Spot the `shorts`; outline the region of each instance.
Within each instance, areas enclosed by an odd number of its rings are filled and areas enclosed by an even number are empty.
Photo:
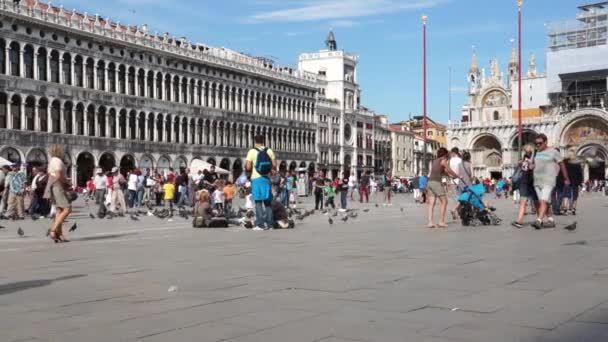
[[[71,205],[66,195],[66,191],[62,184],[60,182],[56,182],[51,185],[51,190],[52,194],[53,202],[57,208],[66,209],[71,208]]]
[[[562,197],[565,198],[571,199],[573,201],[577,201],[579,196],[579,187],[574,185],[570,185],[568,186],[564,186],[563,190],[562,191]]]
[[[534,202],[538,201],[538,197],[536,191],[533,186],[525,184],[521,184],[519,188],[519,193],[521,198],[526,198],[531,201]]]
[[[535,188],[536,194],[539,200],[547,203],[551,203],[554,186],[549,185],[545,185],[539,186],[541,185],[535,185]]]
[[[442,183],[439,181],[429,181],[427,184],[427,190],[433,195],[437,197],[446,197],[447,195],[446,190]]]

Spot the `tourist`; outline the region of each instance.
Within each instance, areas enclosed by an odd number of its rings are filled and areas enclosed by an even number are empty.
[[[70,199],[69,200],[66,191],[69,186],[66,174],[66,168],[63,160],[65,157],[64,147],[60,145],[52,145],[50,148],[51,159],[48,166],[49,181],[45,190],[44,198],[48,199],[55,207],[56,213],[51,227],[49,231],[49,237],[56,242],[68,242],[64,234],[62,226],[65,220],[72,211]]]
[[[296,176],[295,171],[291,171],[287,177],[285,183],[285,188],[284,201],[283,205],[286,207],[290,206],[289,205],[291,196],[294,191],[296,187]]]
[[[156,206],[160,206],[162,205],[163,197],[163,178],[159,172],[156,172],[155,176],[154,177],[154,184],[153,191],[155,195],[155,204]]]
[[[341,207],[340,211],[345,212],[347,209],[347,203],[349,187],[349,177],[348,177],[346,172],[342,172],[342,177],[341,179],[337,179],[338,183],[338,185],[337,189],[339,189],[340,193],[340,199]]]
[[[354,194],[356,187],[357,182],[357,178],[355,174],[354,173],[350,175],[348,179],[348,191],[349,197],[351,201],[354,201]]]
[[[223,189],[224,195],[224,209],[226,213],[230,214],[232,211],[233,200],[236,193],[236,187],[232,182],[228,181],[227,180],[226,184]]]
[[[420,203],[424,204],[425,203],[427,202],[427,194],[426,190],[428,181],[428,179],[425,175],[421,175],[419,178],[419,187],[421,194],[421,199]]]
[[[210,194],[212,194],[215,190],[215,183],[216,181],[219,177],[218,176],[214,165],[211,165],[208,171],[203,173],[204,175],[204,182]]]
[[[117,213],[122,216],[126,213],[126,204],[123,189],[127,182],[124,177],[115,166],[111,171],[113,175],[112,176],[112,188],[111,207],[113,212]],[[121,208],[118,212],[117,207]]]
[[[548,146],[548,141],[547,136],[543,134],[539,134],[535,140],[537,151],[534,161],[533,177],[535,190],[539,200],[539,206],[537,212],[537,218],[532,226],[537,229],[556,227],[551,211],[551,196],[556,184],[557,177],[560,169],[563,175],[564,185],[569,186],[570,182],[566,167],[559,152],[555,149]]]
[[[91,177],[86,183],[86,192],[87,198],[93,200],[94,198],[96,189],[94,181],[94,177]]]
[[[20,220],[24,219],[24,202],[25,184],[27,176],[26,173],[26,165],[13,166],[14,173],[10,180],[9,188],[9,192],[8,203],[6,212],[5,216],[8,218],[18,219]]]
[[[251,173],[252,193],[252,197],[255,202],[256,220],[256,227],[252,229],[258,231],[273,229],[273,220],[271,206],[272,196],[269,175],[276,173],[276,160],[273,150],[265,146],[265,138],[261,135],[254,136],[254,148],[250,149],[247,154],[245,169]]]
[[[170,210],[171,214],[172,214],[173,209],[173,205],[175,194],[175,177],[173,177],[169,180],[168,178],[167,180],[163,185],[163,192],[164,206]]]
[[[514,186],[517,186],[517,190],[520,198],[518,215],[516,221],[512,222],[513,226],[520,229],[523,228],[523,222],[527,205],[530,203],[536,207],[538,200],[534,186],[533,169],[534,171],[534,158],[533,160],[534,147],[530,145],[526,145],[523,149],[524,155],[518,166],[521,173],[518,180],[516,178]]]
[[[108,178],[103,172],[101,168],[99,168],[94,178],[95,188],[96,188],[95,195],[95,204],[99,206],[100,212],[102,207],[105,203],[106,191]]]
[[[144,195],[145,191],[145,184],[146,178],[141,171],[141,170],[138,169],[136,175],[137,173],[137,184],[136,197],[136,202],[135,207],[139,208],[143,206]]]
[[[325,186],[325,182],[324,175],[322,171],[319,171],[316,178],[314,182],[313,190],[315,198],[315,210],[323,210],[323,193]]]
[[[458,176],[451,170],[448,164],[448,152],[446,148],[440,147],[437,153],[437,158],[432,163],[427,186],[428,206],[428,228],[446,228],[448,227],[445,220],[448,202],[446,190],[442,183],[443,176],[448,176],[454,178]],[[436,226],[433,222],[433,217],[435,205],[438,199],[440,203],[440,217],[439,222]]]
[[[134,170],[130,172],[129,171],[127,178],[128,200],[128,204],[129,208],[133,208],[136,204],[137,191],[138,175],[138,170]]]
[[[361,178],[359,189],[359,190],[360,203],[364,203],[363,202],[364,195],[367,203],[369,203],[369,197],[370,189],[369,191],[370,183],[370,171],[366,171]]]
[[[390,170],[391,169],[387,170],[384,176],[383,175],[384,188],[383,193],[384,191],[384,205],[387,206],[392,206],[392,185],[393,181]]]
[[[7,182],[6,178],[10,172],[10,166],[6,165],[4,165],[0,170],[0,216],[3,214],[6,207],[6,204],[8,200],[8,188],[7,184],[4,184]]]
[[[177,175],[176,182],[177,192],[175,201],[178,208],[181,208],[187,205],[188,193],[188,176],[186,172],[185,168],[180,168],[180,173],[178,177]]]
[[[224,196],[223,181],[221,180],[217,180],[215,186],[215,190],[212,194],[213,202],[214,209],[218,210],[219,212],[223,212],[224,210],[225,194]]]
[[[577,204],[579,195],[579,190],[583,182],[583,169],[582,164],[579,158],[577,158],[575,150],[568,150],[568,157],[565,163],[567,171],[571,184],[564,187],[563,192],[562,214],[567,214],[568,210],[572,215],[576,215]]]
[[[457,196],[457,204],[455,208],[452,212],[452,216],[453,220],[457,220],[459,216],[460,201],[458,201],[458,198],[466,189],[474,184],[474,180],[472,176],[473,172],[472,170],[471,155],[468,151],[464,151],[462,155],[461,161],[458,165],[458,172],[459,178],[458,187],[456,188]]]
[[[286,207],[281,204],[280,202],[275,199],[271,202],[272,215],[275,222],[272,228],[281,229],[285,229],[290,228],[290,224],[288,215]]]
[[[335,204],[334,200],[336,195],[336,190],[332,185],[331,181],[328,178],[325,182],[324,194],[326,199],[325,203],[325,207],[329,208],[331,206],[335,211]]]

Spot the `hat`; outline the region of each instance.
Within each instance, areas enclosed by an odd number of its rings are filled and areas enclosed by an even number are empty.
[[[111,173],[115,173],[118,172],[118,168],[117,167],[113,167],[111,170]]]

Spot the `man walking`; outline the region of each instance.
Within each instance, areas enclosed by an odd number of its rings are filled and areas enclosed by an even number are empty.
[[[363,203],[363,199],[365,195],[366,203],[369,203],[369,197],[370,177],[370,171],[366,171],[362,178],[361,178],[359,191],[360,203]]]
[[[534,172],[533,170],[534,185],[539,201],[539,205],[537,219],[532,225],[535,229],[550,228],[555,227],[555,223],[552,215],[550,206],[552,198],[552,194],[556,184],[556,179],[561,169],[565,186],[570,186],[570,181],[566,167],[560,154],[557,150],[548,146],[548,141],[547,136],[543,134],[539,134],[535,140],[537,151],[534,161]]]
[[[5,215],[7,218],[20,219],[24,219],[24,194],[26,177],[26,173],[25,164],[20,166],[15,166],[14,169],[15,173],[10,180],[9,188],[8,207]]]
[[[246,160],[245,169],[251,173],[252,197],[255,202],[256,222],[256,226],[253,230],[258,231],[272,229],[274,225],[271,206],[272,198],[272,190],[269,175],[276,172],[276,160],[274,152],[269,148],[265,146],[265,138],[261,135],[254,136],[254,147],[248,152]]]
[[[126,183],[126,180],[122,174],[118,170],[115,166],[112,170],[113,175],[112,180],[112,194],[111,199],[112,205],[112,209],[115,213],[117,210],[118,205],[120,209],[119,215],[125,216],[126,208],[126,204],[124,195],[123,188]]]

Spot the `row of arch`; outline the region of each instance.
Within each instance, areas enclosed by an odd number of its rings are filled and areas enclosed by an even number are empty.
[[[141,170],[155,170],[163,175],[171,168],[177,170],[188,167],[193,160],[205,160],[209,163],[231,172],[231,176],[235,180],[244,170],[244,160],[240,158],[212,157],[207,158],[196,156],[189,160],[186,156],[180,155],[172,157],[166,154],[162,154],[156,158],[150,154],[143,154],[138,158],[132,154],[127,153],[118,158],[116,153],[108,151],[102,152],[97,155],[89,151],[83,151],[75,155],[75,160],[70,153],[66,151],[65,161],[69,175],[75,176],[78,185],[83,186],[93,176],[95,169],[99,168],[104,171],[109,171],[115,167],[119,167],[120,171],[124,173],[131,171],[137,168]],[[24,162],[43,165],[48,163],[49,157],[44,149],[36,147],[30,149],[24,153],[14,146],[5,146],[0,149],[0,156],[14,163]],[[307,168],[311,171],[315,170],[315,162],[291,161],[284,160],[279,162],[279,171],[290,171],[299,168]],[[72,165],[76,165],[75,174],[72,173]]]
[[[32,96],[13,95],[0,92],[0,128],[33,131],[144,141],[244,148],[253,147],[253,136],[258,135],[266,136],[266,145],[278,151],[311,153],[315,152],[316,132],[267,126],[210,119],[196,118],[190,116],[140,111],[67,101],[56,100],[43,97],[39,98]]]
[[[313,123],[315,108],[314,101],[287,96],[272,94],[266,92],[223,83],[146,69],[60,51],[56,49],[49,49],[15,41],[6,41],[0,38],[0,73],[14,76],[115,93],[181,103],[218,109]]]

